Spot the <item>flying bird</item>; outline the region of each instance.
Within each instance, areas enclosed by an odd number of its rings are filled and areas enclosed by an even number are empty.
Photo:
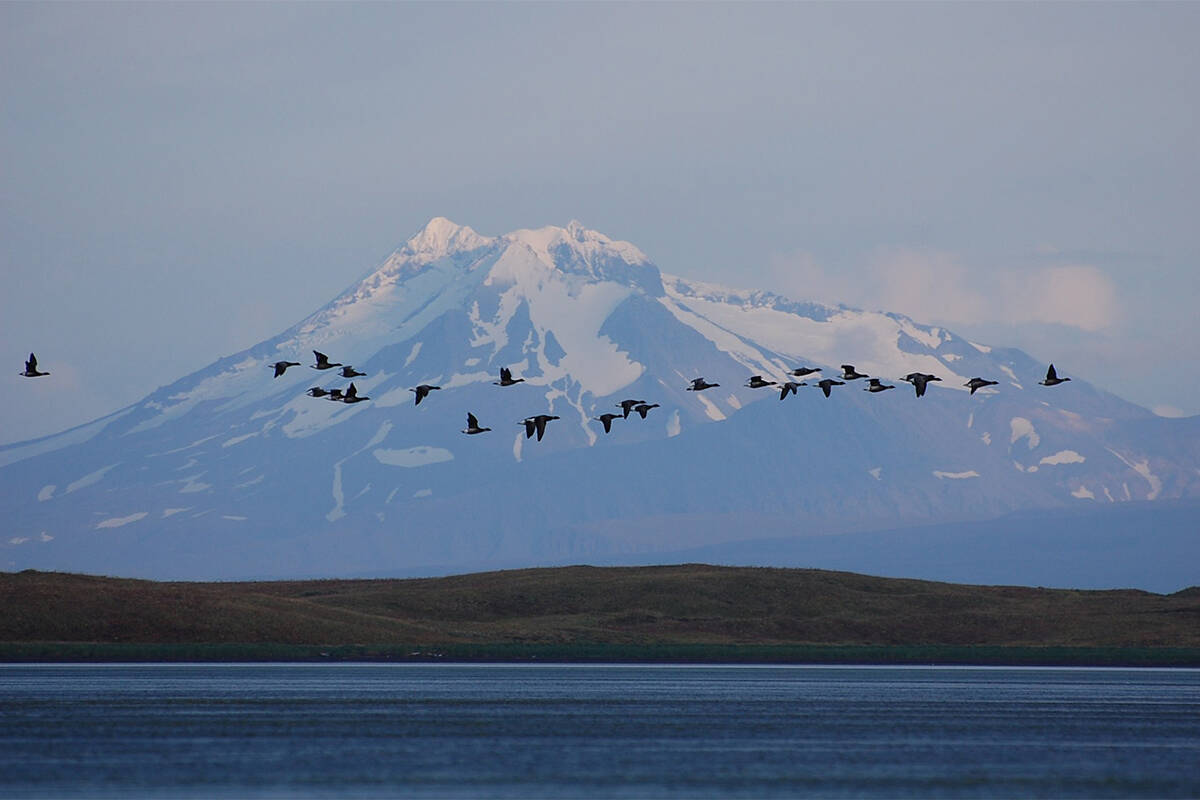
[[[288,367],[295,366],[300,366],[299,362],[278,361],[271,365],[270,365],[274,370],[274,378],[277,378],[283,375],[286,371]]]
[[[509,368],[505,367],[500,367],[500,380],[492,382],[494,385],[498,385],[504,387],[513,385],[517,383],[524,382],[524,378],[513,379]]]
[[[832,387],[835,386],[845,385],[844,382],[831,379],[823,379],[817,384],[821,389],[826,397],[830,397]]]
[[[330,392],[320,387],[311,387],[307,392],[308,395],[314,397],[322,397],[326,396],[330,394]]]
[[[25,377],[36,377],[49,375],[51,373],[45,372],[41,372],[37,370],[37,360],[35,355],[31,351],[29,358],[25,363],[25,370],[20,374]]]
[[[977,389],[993,385],[998,385],[997,381],[986,380],[979,377],[972,377],[964,386],[969,387],[971,396],[975,393]]]
[[[804,377],[821,371],[821,368],[815,368],[802,367],[791,370],[789,374],[799,377]]]
[[[781,385],[780,400],[784,400],[789,393],[795,395],[798,387],[808,385],[803,382],[798,382],[788,381]]]
[[[492,429],[485,427],[480,427],[477,419],[473,413],[467,412],[467,428],[460,431],[465,434],[472,435],[489,431]]]
[[[422,384],[409,390],[415,392],[415,405],[419,405],[424,398],[433,390],[440,390],[441,386],[436,386]]]
[[[841,367],[843,371],[841,378],[846,381],[869,377],[868,375],[857,372],[853,364],[843,364]]]
[[[520,424],[525,425],[526,434],[526,438],[531,438],[536,431],[537,441],[541,441],[545,431],[547,423],[552,420],[560,419],[560,416],[542,414],[524,419]]]
[[[342,397],[342,402],[351,404],[371,399],[365,396],[358,396],[355,384],[352,382]]]
[[[343,366],[340,374],[344,378],[352,378],[361,376],[365,376],[365,373],[356,370],[351,366]]]
[[[330,369],[334,367],[342,366],[341,362],[331,363],[326,355],[318,351],[313,351],[316,361],[317,362],[309,367],[319,370],[323,370]]]
[[[894,385],[890,385],[882,384],[879,378],[870,378],[868,383],[869,383],[865,390],[869,392],[876,393],[895,388]]]
[[[610,433],[611,429],[611,424],[614,419],[623,419],[621,414],[605,413],[593,419],[602,422],[605,433]]]
[[[1046,377],[1043,381],[1038,381],[1039,385],[1052,386],[1071,380],[1071,378],[1058,378],[1054,365],[1051,363],[1049,366]]]
[[[938,377],[931,374],[913,372],[903,377],[902,380],[911,383],[914,387],[916,396],[920,397],[924,396],[928,382],[942,380]]]
[[[629,399],[625,399],[616,405],[621,408],[623,412],[622,417],[627,419],[631,410],[632,410],[637,406],[646,402],[645,400]]]
[[[751,377],[750,377],[745,385],[748,388],[762,388],[768,386],[775,386],[777,382],[764,380],[761,376],[756,375]]]
[[[341,402],[344,398],[343,391],[337,387],[327,392],[327,399],[334,402]]]
[[[700,377],[692,380],[690,386],[685,390],[692,391],[702,391],[711,388],[717,387],[721,384],[706,382],[704,378]]]
[[[642,419],[646,419],[648,413],[651,409],[660,407],[658,403],[650,404],[642,403],[634,407],[634,410],[638,412]]]

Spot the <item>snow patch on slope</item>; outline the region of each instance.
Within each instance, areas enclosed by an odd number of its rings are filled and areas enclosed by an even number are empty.
[[[108,472],[120,464],[120,463],[109,465],[86,475],[67,485],[64,493],[69,494],[79,489],[98,483],[104,476]]]
[[[1033,450],[1040,442],[1040,437],[1029,419],[1022,417],[1013,417],[1010,422],[1011,433],[1010,440],[1010,444],[1014,444],[1018,441],[1023,438],[1027,440],[1028,449]]]
[[[148,516],[148,512],[142,511],[123,517],[111,518],[103,520],[96,525],[96,529],[117,528],[140,520]]]
[[[1072,450],[1063,450],[1051,455],[1042,458],[1039,463],[1045,465],[1056,465],[1078,463],[1084,463],[1087,458]]]
[[[386,465],[413,468],[453,460],[454,456],[449,450],[431,446],[423,445],[404,449],[377,449],[372,452],[373,457],[380,463]]]
[[[1148,459],[1144,459],[1136,462],[1122,455],[1118,452],[1108,447],[1110,452],[1120,460],[1127,466],[1132,469],[1144,478],[1148,483],[1150,488],[1145,499],[1150,500],[1155,500],[1160,494],[1162,487],[1162,480],[1151,472]],[[1128,496],[1128,489],[1126,486],[1126,492]]]
[[[953,473],[950,472],[938,471],[933,471],[932,473],[936,478],[943,479],[963,479],[980,477],[979,473],[973,470]]]

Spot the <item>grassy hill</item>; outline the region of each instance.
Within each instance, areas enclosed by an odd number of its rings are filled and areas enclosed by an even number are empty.
[[[1023,653],[1068,649],[1077,654],[1121,651],[1137,663],[1200,663],[1200,588],[1163,596],[1136,590],[1084,591],[952,584],[881,578],[831,571],[685,565],[632,568],[575,567],[494,572],[431,579],[297,581],[229,583],[158,582],[42,572],[0,573],[0,658],[185,658],[432,657],[647,658],[673,660],[812,660],[822,652],[910,654],[919,662],[929,654],[1007,652],[1011,661]],[[1148,661],[1132,657],[1136,652],[1158,654]]]

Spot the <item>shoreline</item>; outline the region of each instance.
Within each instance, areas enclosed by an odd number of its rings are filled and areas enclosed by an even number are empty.
[[[422,645],[309,645],[260,643],[11,642],[0,642],[0,663],[451,663],[558,663],[840,665],[1147,667],[1200,668],[1200,648],[1148,647],[1121,647],[886,645],[639,644],[523,644],[513,643]]]

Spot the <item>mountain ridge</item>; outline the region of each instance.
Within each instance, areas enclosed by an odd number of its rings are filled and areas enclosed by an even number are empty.
[[[663,274],[638,248],[572,223],[490,237],[437,217],[344,292],[285,331],[163,387],[128,408],[63,434],[0,448],[1,507],[12,533],[0,543],[0,565],[79,569],[89,564],[139,565],[139,574],[163,577],[231,576],[234,568],[266,573],[334,564],[344,574],[374,563],[419,570],[424,565],[483,564],[660,551],[750,538],[733,520],[754,513],[773,529],[831,533],[960,519],[987,519],[1022,509],[1200,495],[1200,454],[1192,421],[1164,421],[1077,378],[1054,390],[1035,386],[1045,366],[1018,350],[984,345],[900,315],[801,302],[766,292],[732,289]],[[897,382],[897,389],[875,397],[850,380],[827,399],[811,387],[781,403],[776,392],[741,387],[751,373],[781,381],[794,366],[820,366],[829,374],[851,361],[861,370]],[[276,360],[306,361],[310,349],[367,373],[353,381],[366,402],[349,405],[308,397],[305,388],[349,383],[303,364],[274,379],[267,367]],[[593,419],[628,396],[660,404],[645,418],[621,419],[607,435]],[[896,377],[907,371],[935,372],[945,379],[920,400]],[[518,421],[537,412],[555,415],[543,441],[525,439]],[[458,434],[467,410],[495,431],[475,438]],[[980,373],[1001,383],[970,396],[960,384]],[[409,389],[420,382],[443,387],[418,408]],[[492,386],[501,365],[525,381],[510,389]],[[702,375],[722,386],[692,393],[687,384]],[[655,518],[668,527],[630,537]],[[678,532],[669,520],[691,520]]]

